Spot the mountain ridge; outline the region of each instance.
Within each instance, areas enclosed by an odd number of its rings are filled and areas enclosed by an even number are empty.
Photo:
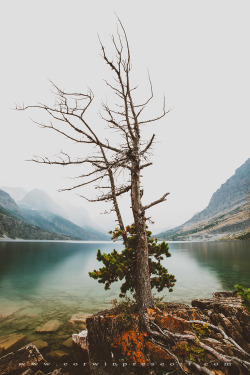
[[[249,194],[248,190],[249,186],[250,170],[250,158],[242,165],[236,169],[235,173],[220,186],[212,196],[207,207],[199,213],[197,213],[190,219],[183,224],[170,230],[161,232],[158,236],[159,239],[174,240],[204,240],[227,239],[249,232],[250,223],[249,216]]]
[[[0,237],[10,237],[28,239],[42,239],[83,240],[105,240],[109,239],[106,234],[100,233],[96,230],[86,229],[79,226],[57,213],[58,212],[64,212],[59,205],[53,201],[47,193],[38,189],[34,189],[25,196],[19,205],[15,201],[6,191],[0,190],[0,206],[1,210],[0,215]],[[41,196],[41,201],[38,200]]]
[[[57,233],[53,233],[48,231],[46,231],[39,227],[27,223],[18,217],[13,215],[10,211],[6,210],[0,205],[0,239],[12,239],[35,240],[64,240],[62,241],[71,240],[79,240],[79,238],[74,238]]]

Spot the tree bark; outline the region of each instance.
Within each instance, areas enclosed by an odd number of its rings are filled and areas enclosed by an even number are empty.
[[[147,240],[146,227],[145,212],[141,203],[140,188],[140,166],[139,161],[135,161],[132,168],[131,175],[131,194],[132,208],[135,226],[136,239],[137,257],[136,284],[136,300],[138,308],[141,324],[143,319],[143,315],[146,313],[148,308],[152,308],[154,306],[154,302],[151,289],[150,280],[150,276],[148,258],[148,247]]]

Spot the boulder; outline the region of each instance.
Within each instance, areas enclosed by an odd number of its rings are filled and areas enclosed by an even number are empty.
[[[72,340],[74,344],[79,346],[83,349],[81,350],[87,350],[87,330],[84,330],[78,334],[73,334],[72,336]]]
[[[78,361],[88,362],[88,356],[87,337],[87,330],[85,330],[77,334],[73,334],[72,337],[73,346],[75,354],[76,357]]]
[[[4,356],[0,358],[0,375],[17,375],[29,370],[38,368],[38,366],[44,364],[46,361],[38,350],[32,343],[22,348]],[[29,375],[29,371],[27,374]]]

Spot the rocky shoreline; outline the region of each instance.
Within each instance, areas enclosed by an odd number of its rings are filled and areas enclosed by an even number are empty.
[[[50,363],[48,358],[44,358],[33,343],[0,358],[0,375],[30,375],[91,374],[95,375],[138,374],[165,374],[170,371],[183,374],[178,361],[187,374],[205,373],[210,374],[243,374],[229,359],[224,364],[222,358],[237,357],[240,361],[245,361],[250,350],[250,313],[242,306],[240,297],[234,292],[214,293],[213,298],[193,300],[191,306],[175,303],[159,303],[156,311],[149,311],[150,321],[163,329],[167,328],[169,332],[180,337],[175,343],[169,341],[169,350],[171,350],[172,356],[164,349],[158,346],[144,334],[139,331],[136,325],[136,314],[131,310],[132,320],[116,309],[102,311],[95,315],[88,317],[76,313],[75,320],[87,324],[87,329],[71,337],[74,350],[73,358],[65,362],[65,358],[54,363]],[[206,348],[211,348],[210,352],[204,349],[199,349],[197,345],[181,337],[191,337],[196,334],[197,340]],[[196,324],[188,324],[192,320],[205,322],[207,326]],[[243,349],[243,353],[234,346],[230,340]],[[217,358],[213,354],[213,350],[222,357]],[[214,325],[219,328],[217,330],[211,329]],[[221,332],[220,328],[225,333],[226,339]],[[198,370],[199,366],[203,368],[202,372]]]

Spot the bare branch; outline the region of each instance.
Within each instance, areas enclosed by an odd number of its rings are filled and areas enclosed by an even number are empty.
[[[141,154],[143,154],[147,152],[147,151],[151,146],[155,137],[155,135],[154,133],[150,140],[148,144],[144,149],[144,150],[141,151]]]
[[[167,114],[171,112],[172,109],[169,109],[167,112],[164,108],[163,110],[163,114],[158,116],[158,117],[153,118],[148,120],[138,122],[139,125],[145,124],[157,121],[161,119],[167,115]]]
[[[153,206],[158,204],[166,200],[167,195],[168,195],[171,193],[167,193],[165,194],[159,199],[143,207],[144,210],[148,209]]]
[[[154,163],[150,162],[146,164],[140,166],[140,170],[145,168],[153,164]]]
[[[55,160],[51,160],[47,157],[43,157],[34,155],[34,158],[36,159],[30,159],[25,161],[30,161],[35,162],[39,164],[43,164],[58,165],[66,166],[67,165],[74,165],[88,163],[92,163],[92,161],[88,159],[86,159],[80,160],[82,159],[76,160],[72,160],[68,155],[68,159],[67,161],[63,160],[58,156],[59,157],[61,161]]]
[[[78,188],[81,187],[88,185],[103,178],[106,175],[102,175],[97,177],[96,178],[91,180],[78,185],[72,186],[74,187],[61,189],[60,188],[59,192],[66,191],[70,191]]]

